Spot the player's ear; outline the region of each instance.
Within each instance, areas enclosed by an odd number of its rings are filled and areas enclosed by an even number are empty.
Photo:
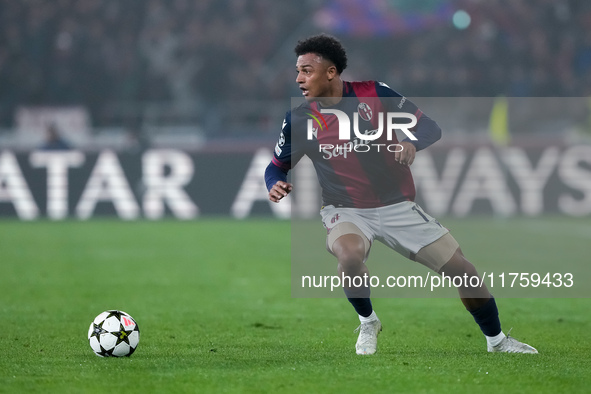
[[[335,65],[329,65],[327,69],[327,76],[329,81],[332,81],[338,74],[338,72]]]

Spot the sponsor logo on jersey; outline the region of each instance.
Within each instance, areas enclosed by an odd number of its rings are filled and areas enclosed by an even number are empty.
[[[346,159],[351,152],[359,153],[376,152],[383,152],[394,153],[403,151],[403,146],[399,144],[374,144],[360,143],[358,139],[354,142],[348,142],[340,145],[326,144],[319,144],[319,152],[323,154],[322,158],[326,160],[341,156]]]
[[[402,109],[403,106],[406,101],[406,97],[402,96],[400,103],[398,104],[398,108],[401,109]]]

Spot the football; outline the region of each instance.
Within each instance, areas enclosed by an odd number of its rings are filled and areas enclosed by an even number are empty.
[[[98,315],[90,325],[88,332],[88,337],[90,346],[95,354],[101,357],[122,357],[129,356],[134,353],[139,343],[140,335],[139,327],[135,320],[127,313],[119,310],[108,310]]]

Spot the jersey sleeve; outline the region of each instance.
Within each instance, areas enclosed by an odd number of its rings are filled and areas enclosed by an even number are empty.
[[[385,83],[376,81],[376,91],[379,97],[385,98],[384,103],[387,111],[392,112],[404,112],[413,114],[419,119],[423,114],[421,110],[410,100],[403,96],[399,93],[391,88]]]
[[[284,119],[278,141],[275,146],[272,160],[265,172],[265,180],[268,191],[278,180],[286,181],[289,170],[296,164],[300,157],[296,154],[293,154],[292,136],[291,131],[292,127],[291,122],[291,111],[288,111]]]
[[[414,134],[416,141],[409,138],[404,139],[403,141],[412,143],[416,147],[417,151],[424,149],[432,144],[441,138],[441,130],[437,123],[424,114],[413,102],[392,89],[383,82],[376,82],[376,90],[379,97],[385,98],[384,102],[387,112],[401,112],[413,114],[417,119],[417,123],[414,127],[410,129]]]
[[[276,166],[287,171],[291,169],[292,153],[291,123],[291,111],[288,111],[283,121],[282,128],[280,133],[279,138],[275,146],[273,158],[271,163]]]

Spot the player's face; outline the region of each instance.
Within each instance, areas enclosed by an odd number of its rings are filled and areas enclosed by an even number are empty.
[[[296,65],[297,76],[296,80],[303,95],[307,101],[313,101],[319,97],[331,97],[330,82],[335,76],[336,68],[331,63],[315,53],[308,53],[298,57]]]

